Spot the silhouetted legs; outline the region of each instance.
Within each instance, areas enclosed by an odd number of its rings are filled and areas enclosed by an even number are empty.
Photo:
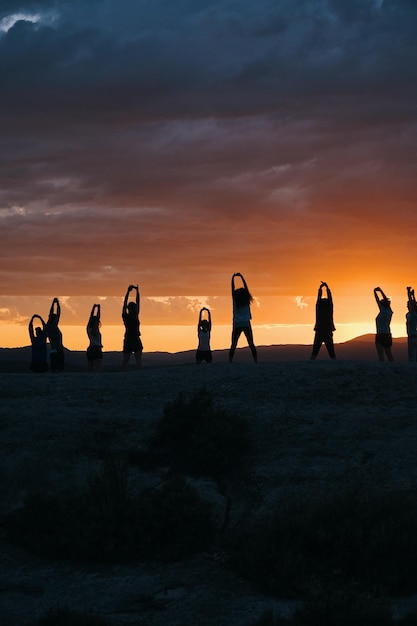
[[[379,361],[384,361],[384,356],[386,354],[388,361],[394,361],[391,348],[392,344],[392,339],[390,334],[384,333],[383,335],[382,333],[376,335],[375,345],[377,350],[378,356]]]
[[[63,348],[50,349],[50,368],[51,372],[60,372],[64,370],[65,357]]]
[[[336,359],[334,346],[332,332],[328,335],[322,335],[316,332],[314,340],[312,353],[311,360],[314,360],[317,356],[323,343],[324,343],[327,349],[329,355],[331,359]]]
[[[257,362],[257,351],[253,339],[253,335],[251,325],[243,327],[233,327],[232,334],[231,346],[229,352],[229,362],[232,362],[239,338],[242,332],[244,333],[251,351],[252,355],[254,361]]]
[[[409,337],[408,340],[408,358],[409,362],[417,362],[417,337]]]
[[[124,352],[123,355],[122,370],[125,371],[128,369],[128,364],[131,356],[131,352]],[[142,351],[135,351],[134,354],[136,362],[137,369],[142,369]]]

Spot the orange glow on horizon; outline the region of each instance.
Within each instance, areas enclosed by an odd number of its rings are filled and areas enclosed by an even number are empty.
[[[144,352],[177,352],[196,349],[197,345],[197,338],[195,326],[142,326],[142,339],[144,346]],[[312,325],[259,325],[253,324],[255,343],[259,346],[295,344],[306,345],[312,344],[314,333]],[[3,324],[0,328],[0,348],[12,348],[28,346],[30,342],[27,330],[24,326],[11,324]],[[78,351],[86,350],[88,342],[84,326],[69,326],[61,325],[65,347],[71,350]],[[362,335],[374,333],[374,324],[339,324],[334,335],[334,343],[342,343]],[[119,326],[108,326],[102,328],[102,332],[104,351],[122,351],[123,335],[123,328]],[[213,326],[211,338],[211,346],[213,350],[228,349],[230,345],[231,327],[226,325]],[[392,324],[393,338],[405,336],[405,328],[400,324]],[[246,343],[243,337],[239,342],[238,347],[244,347]]]

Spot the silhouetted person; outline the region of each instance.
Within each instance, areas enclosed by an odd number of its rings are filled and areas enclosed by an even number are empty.
[[[102,348],[102,338],[100,329],[101,325],[101,308],[100,304],[94,304],[92,308],[88,322],[86,327],[86,331],[89,339],[89,345],[87,349],[87,353],[88,371],[93,372],[100,372],[103,355]]]
[[[60,304],[58,298],[54,298],[51,305],[48,320],[46,325],[46,329],[50,345],[50,368],[52,372],[58,372],[64,370],[64,351],[62,339],[62,334],[59,328],[59,324],[61,312]]]
[[[137,369],[142,369],[142,357],[143,347],[141,339],[139,315],[140,309],[140,299],[138,286],[130,285],[125,295],[122,313],[122,318],[124,323],[125,329],[123,348],[123,356],[122,369],[127,370],[130,357],[133,352],[135,356]],[[136,291],[136,296],[135,301],[128,301],[130,296],[130,291]]]
[[[211,320],[211,314],[208,308],[204,307],[200,311],[197,329],[198,339],[198,347],[196,353],[196,363],[201,364],[203,360],[208,363],[212,363],[212,353],[210,345],[211,327],[212,327]],[[202,319],[206,311],[207,315],[207,319]]]
[[[42,317],[38,314],[34,314],[29,323],[28,328],[31,341],[32,351],[30,367],[31,371],[39,373],[48,371],[47,346],[47,338],[46,325]],[[34,320],[39,318],[41,325],[34,328]]]
[[[231,280],[231,287],[233,307],[233,323],[231,345],[229,352],[229,362],[232,362],[239,338],[242,332],[244,333],[248,342],[254,361],[257,362],[257,351],[254,344],[251,323],[251,318],[252,320],[250,305],[254,300],[248,288],[245,280],[241,273],[234,273]],[[237,276],[241,279],[243,286],[238,288],[235,285],[235,279]]]
[[[376,287],[374,290],[374,295],[380,311],[376,317],[376,334],[375,343],[378,355],[379,361],[384,361],[384,353],[387,357],[388,361],[393,361],[392,350],[392,337],[390,327],[391,320],[393,313],[391,307],[391,303],[380,287]]]
[[[324,343],[331,359],[336,359],[333,338],[333,333],[336,329],[334,325],[333,316],[333,303],[331,291],[327,284],[322,281],[318,290],[318,295],[316,303],[316,322],[314,327],[315,335],[312,352],[311,359],[312,360],[316,359],[322,345]],[[326,297],[323,297],[323,288],[326,288]]]
[[[408,358],[409,362],[417,362],[417,303],[415,298],[414,289],[407,287],[408,302],[407,303],[408,311],[406,315],[406,323],[408,347]]]

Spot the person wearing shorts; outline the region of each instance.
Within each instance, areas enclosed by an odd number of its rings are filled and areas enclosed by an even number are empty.
[[[47,340],[46,323],[40,315],[34,314],[30,320],[28,328],[31,341],[32,353],[30,366],[31,372],[42,373],[48,371],[47,348]],[[34,327],[34,319],[40,319],[41,326]]]
[[[390,327],[391,320],[393,313],[391,307],[391,303],[380,287],[376,287],[374,290],[374,295],[380,311],[376,317],[376,332],[375,343],[379,361],[384,361],[384,356],[387,356],[388,361],[393,361],[392,349],[392,337]]]
[[[63,371],[65,362],[64,351],[62,337],[62,333],[59,328],[59,324],[61,312],[60,304],[58,298],[54,298],[51,305],[48,320],[46,326],[46,331],[49,339],[50,347],[50,368],[51,372],[59,372]]]
[[[93,372],[100,372],[103,355],[102,346],[102,338],[100,329],[101,323],[100,319],[101,313],[101,309],[100,304],[94,304],[92,308],[86,329],[89,340],[89,345],[87,349],[87,355],[88,371]]]
[[[142,357],[143,347],[141,339],[139,315],[140,309],[140,298],[138,285],[130,285],[127,290],[124,300],[122,311],[122,317],[125,328],[123,347],[123,355],[122,370],[127,371],[128,365],[132,352],[135,357],[137,369],[142,369]],[[135,301],[128,301],[132,291],[136,292]]]
[[[251,312],[250,305],[254,299],[248,289],[247,283],[241,273],[234,273],[232,277],[231,284],[233,311],[233,321],[231,345],[229,352],[229,362],[232,362],[240,335],[243,332],[248,342],[252,355],[254,361],[257,362],[257,351],[254,343],[251,322]],[[241,279],[243,286],[236,287],[235,282],[236,276]]]
[[[336,330],[333,319],[333,303],[331,291],[326,282],[322,281],[319,288],[316,304],[316,321],[314,329],[315,334],[312,352],[311,356],[311,360],[315,360],[323,343],[324,343],[331,359],[336,359],[333,338],[333,332]],[[326,288],[326,297],[323,297],[323,288]]]
[[[198,347],[196,353],[196,364],[200,364],[204,361],[208,363],[212,363],[212,353],[210,345],[211,325],[211,312],[204,306],[200,311],[197,329],[198,337]],[[202,319],[206,312],[207,314],[207,319]]]
[[[417,362],[417,303],[415,299],[414,289],[407,287],[408,301],[407,303],[408,311],[406,315],[407,344],[408,352],[408,362]]]

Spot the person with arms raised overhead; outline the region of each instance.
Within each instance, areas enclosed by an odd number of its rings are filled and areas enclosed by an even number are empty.
[[[102,338],[100,329],[101,325],[101,308],[100,304],[94,304],[91,311],[86,330],[89,340],[89,345],[87,349],[87,353],[88,371],[93,372],[100,372],[103,355],[102,348]]]
[[[132,353],[135,355],[137,369],[142,369],[142,357],[143,347],[141,339],[139,315],[140,309],[140,298],[138,285],[130,285],[127,290],[124,300],[122,312],[122,318],[124,323],[125,329],[123,348],[123,355],[122,370],[126,371],[128,368],[128,364]],[[136,291],[135,301],[129,301],[130,293]]]
[[[198,347],[196,353],[196,364],[201,364],[203,360],[208,363],[212,363],[212,353],[210,345],[211,327],[211,314],[208,308],[204,307],[200,311],[197,329],[198,337]],[[206,314],[205,318],[202,317]]]
[[[254,344],[253,335],[251,324],[252,315],[250,306],[253,301],[253,298],[248,288],[246,281],[241,273],[234,273],[231,280],[231,286],[233,310],[233,323],[231,345],[229,352],[229,362],[232,362],[240,335],[243,331],[245,335],[252,354],[253,360],[257,363],[257,351]],[[235,281],[236,277],[241,278],[242,286],[236,288]]]
[[[55,297],[52,302],[48,319],[46,326],[46,329],[50,345],[50,366],[51,372],[61,372],[64,368],[64,351],[62,337],[62,333],[59,328],[59,324],[61,312],[60,304],[58,298]]]
[[[407,303],[408,311],[406,315],[407,342],[408,344],[408,358],[409,362],[417,362],[417,303],[415,298],[414,289],[407,287],[408,302]]]
[[[336,359],[333,338],[333,333],[336,329],[334,325],[333,316],[333,303],[331,291],[326,282],[322,281],[318,290],[318,295],[316,303],[316,322],[314,327],[315,335],[311,357],[311,360],[315,360],[323,343],[324,343],[331,359]],[[326,297],[323,297],[323,289],[326,288]]]
[[[375,319],[376,323],[376,332],[375,343],[379,361],[384,361],[384,355],[387,356],[388,361],[393,361],[392,348],[392,337],[390,327],[391,320],[393,313],[390,300],[379,286],[374,289],[374,296],[379,308],[379,312]]]
[[[34,314],[30,320],[28,327],[30,339],[31,339],[32,353],[30,367],[31,371],[39,373],[48,371],[47,352],[47,340],[46,323],[40,315]],[[34,328],[34,320],[39,318],[41,325]]]

